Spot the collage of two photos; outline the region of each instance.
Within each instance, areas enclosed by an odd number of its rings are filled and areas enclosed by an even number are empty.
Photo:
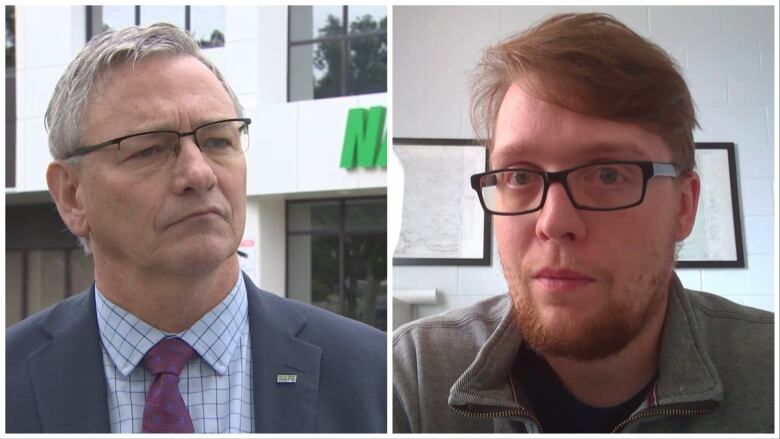
[[[320,6],[137,6],[6,5],[5,162],[5,433],[273,433],[372,433],[387,437],[412,433],[774,433],[776,426],[777,303],[776,6],[409,6],[376,4]]]

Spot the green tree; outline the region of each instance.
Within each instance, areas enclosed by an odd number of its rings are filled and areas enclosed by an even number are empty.
[[[348,41],[348,48],[344,48],[340,37],[344,30],[339,18],[329,14],[324,26],[318,30],[318,38],[333,38],[329,40],[318,43],[314,53],[314,67],[325,74],[320,78],[314,78],[314,98],[319,98],[386,91],[387,71],[387,18],[377,21],[370,15],[356,17],[349,25],[350,37]],[[342,72],[342,58],[344,50],[348,50],[346,64],[347,72]],[[342,90],[342,77],[346,74],[346,90]],[[377,36],[378,31],[384,31]],[[374,33],[369,35],[362,35],[366,33]]]
[[[374,32],[378,30],[386,31],[380,36],[368,36],[350,40],[349,61],[349,83],[348,88],[349,94],[358,94],[382,92],[386,91],[387,73],[387,38],[386,29],[387,21],[385,16],[378,24],[369,14],[358,18],[350,24],[350,32]]]
[[[318,43],[314,53],[314,67],[321,72],[325,72],[324,76],[318,79],[314,77],[314,95],[315,99],[337,96],[341,95],[341,70],[342,65],[341,60],[341,42],[338,40],[331,40]],[[318,38],[339,37],[342,32],[342,28],[339,18],[332,15],[328,15],[326,25],[318,30]]]
[[[224,47],[225,39],[224,34],[220,30],[216,29],[212,31],[209,39],[202,39],[198,40],[198,44],[201,48]]]

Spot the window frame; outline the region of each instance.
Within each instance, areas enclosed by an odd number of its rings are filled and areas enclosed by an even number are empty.
[[[368,38],[387,36],[387,29],[353,34],[349,33],[349,5],[342,5],[341,16],[341,31],[339,35],[334,37],[326,37],[314,38],[303,40],[292,41],[292,5],[287,7],[287,93],[286,102],[300,102],[312,100],[317,100],[319,98],[291,101],[291,53],[293,47],[298,46],[312,45],[325,42],[339,42],[341,54],[340,59],[340,69],[341,73],[340,82],[340,94],[336,96],[332,96],[322,99],[351,96],[347,80],[348,76],[347,72],[349,65],[349,43],[354,40]],[[307,5],[311,8],[319,5]],[[385,85],[385,93],[387,89],[387,85]]]
[[[285,296],[289,297],[290,276],[291,276],[289,260],[290,250],[290,237],[295,236],[334,236],[338,237],[339,289],[339,295],[342,305],[346,299],[347,294],[346,283],[346,245],[347,237],[364,235],[381,234],[387,235],[387,225],[385,221],[384,228],[380,226],[356,230],[347,230],[346,223],[346,212],[348,203],[358,201],[384,200],[387,206],[387,195],[382,195],[370,196],[292,199],[285,200]],[[290,206],[296,204],[315,203],[317,202],[338,202],[339,214],[338,228],[325,230],[300,230],[290,231]],[[377,328],[384,331],[388,331],[387,313],[386,309],[386,325],[385,329]]]
[[[98,7],[102,8],[103,5],[86,5],[86,42],[90,41],[96,34],[93,33],[94,8]],[[184,30],[191,34],[191,5],[184,5],[184,11],[185,25]],[[134,5],[134,26],[140,26],[141,16],[141,6],[152,6],[150,5]],[[201,46],[197,40],[195,41],[203,50],[222,47],[225,46]]]
[[[9,18],[12,19],[13,25],[12,34],[14,43],[12,48],[6,48],[6,56],[8,56],[8,50],[12,51],[13,56],[11,65],[6,64],[5,75],[5,87],[6,85],[5,106],[6,111],[5,118],[6,129],[5,138],[5,167],[6,171],[5,188],[15,188],[17,184],[16,177],[17,118],[16,72],[16,58],[17,38],[15,24],[16,24],[15,15],[16,13],[14,5],[5,5],[6,19],[6,30],[8,30]]]

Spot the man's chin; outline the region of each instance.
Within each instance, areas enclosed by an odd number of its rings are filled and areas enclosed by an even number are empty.
[[[559,307],[541,312],[528,303],[516,303],[514,307],[515,316],[526,343],[535,351],[541,354],[563,357],[584,361],[590,361],[608,357],[622,350],[637,336],[641,326],[626,319],[628,313],[614,304],[605,308],[590,316],[574,315],[578,311]]]
[[[179,268],[175,271],[185,272],[194,275],[210,273],[229,263],[237,254],[233,245],[223,242],[211,242],[208,240],[203,240],[199,242],[180,243],[171,253],[169,262]]]

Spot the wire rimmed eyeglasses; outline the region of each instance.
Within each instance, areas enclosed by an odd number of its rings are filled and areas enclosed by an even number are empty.
[[[132,134],[116,138],[99,144],[77,148],[65,156],[66,159],[85,155],[113,145],[117,145],[117,163],[132,167],[141,168],[164,164],[171,155],[178,155],[181,145],[180,139],[184,137],[193,136],[196,145],[204,155],[212,159],[218,159],[222,157],[243,154],[249,147],[248,129],[251,119],[247,118],[233,118],[208,123],[200,126],[189,132],[180,132],[173,130],[158,130]]]

